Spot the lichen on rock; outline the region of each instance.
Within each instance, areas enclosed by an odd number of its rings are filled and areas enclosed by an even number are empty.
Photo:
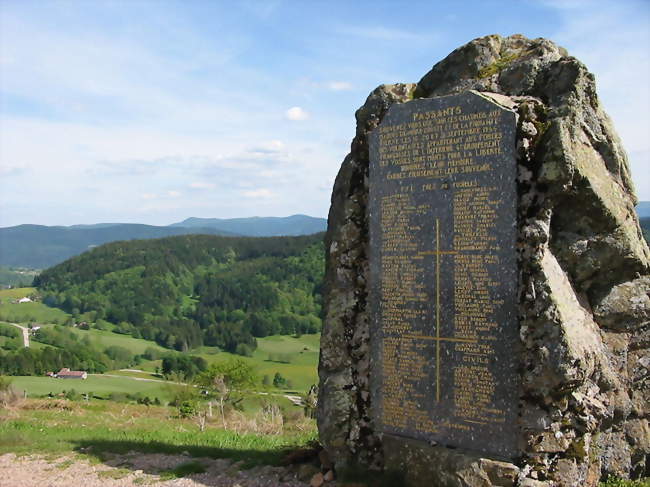
[[[437,64],[416,84],[383,85],[374,90],[356,114],[357,127],[349,155],[345,158],[334,185],[326,238],[325,312],[319,369],[320,387],[318,422],[322,442],[339,471],[357,464],[370,469],[384,468],[404,452],[429,462],[429,468],[411,467],[436,485],[473,486],[509,485],[552,486],[592,486],[611,473],[624,478],[648,475],[650,380],[650,253],[634,209],[637,202],[624,149],[597,97],[594,76],[576,59],[548,39],[528,39],[518,34],[505,38],[495,35],[479,38],[459,48]],[[517,114],[518,194],[519,334],[522,346],[520,414],[521,455],[507,468],[464,452],[432,447],[426,452],[391,442],[389,450],[371,420],[368,301],[368,138],[392,104],[468,91],[474,90],[506,100]],[[408,482],[419,485],[413,475]]]

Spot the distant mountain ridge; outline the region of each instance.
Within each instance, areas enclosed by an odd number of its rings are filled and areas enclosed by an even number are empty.
[[[253,236],[260,237],[285,235],[290,236],[304,235],[322,232],[326,227],[326,220],[302,215],[294,215],[287,217],[262,217],[227,219],[212,219],[190,218],[182,222],[166,226],[157,226],[140,224],[106,223],[75,225],[69,227],[34,225],[29,224],[0,228],[0,266],[42,269],[50,267],[99,245],[115,241],[148,239],[191,234],[201,234],[231,236]],[[240,231],[229,230],[234,228]]]
[[[170,225],[170,227],[177,227],[194,228],[198,227],[207,228],[213,228],[245,236],[294,236],[318,233],[326,230],[327,224],[326,219],[297,214],[286,217],[255,217],[226,219],[210,218],[189,218],[181,222]]]

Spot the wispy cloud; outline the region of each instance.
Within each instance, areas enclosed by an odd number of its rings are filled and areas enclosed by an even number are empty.
[[[250,148],[249,152],[253,153],[262,154],[276,154],[281,152],[285,148],[285,144],[279,140],[273,140]]]
[[[342,81],[332,81],[327,83],[327,86],[329,90],[334,91],[345,91],[350,90],[354,87],[353,86],[350,82]]]
[[[288,120],[295,121],[303,121],[309,119],[310,117],[309,113],[301,107],[295,106],[290,108],[285,112],[285,116]]]
[[[339,34],[352,37],[364,38],[369,40],[390,42],[401,41],[410,41],[415,42],[430,41],[436,37],[432,32],[422,33],[414,32],[409,30],[387,27],[379,25],[374,26],[350,25],[341,26],[336,29]]]

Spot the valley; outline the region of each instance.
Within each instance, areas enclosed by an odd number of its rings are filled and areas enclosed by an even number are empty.
[[[32,295],[36,292],[34,287],[0,291],[0,342],[0,363],[3,351],[21,354],[23,343],[21,330],[7,322],[8,316],[21,323],[23,327],[40,327],[36,332],[30,332],[30,348],[37,351],[47,347],[58,348],[57,343],[47,344],[47,331],[64,330],[100,355],[109,350],[120,350],[130,352],[130,356],[123,353],[123,361],[117,360],[107,361],[105,371],[100,374],[91,373],[85,381],[73,381],[59,380],[37,375],[15,375],[13,385],[31,397],[61,394],[73,387],[78,393],[92,393],[102,399],[108,399],[112,393],[157,397],[162,401],[169,400],[169,393],[164,386],[166,382],[161,374],[163,357],[177,353],[166,349],[152,341],[106,330],[91,328],[87,330],[72,326],[64,327],[46,318],[69,319],[69,315],[60,313],[55,309],[38,302],[15,304],[9,302],[19,296]],[[218,347],[203,346],[188,352],[188,356],[204,359],[206,366],[223,360],[238,359],[250,365],[258,376],[260,391],[290,391],[305,392],[312,385],[317,384],[317,367],[320,334],[297,336],[279,335],[257,338],[257,349],[248,357],[220,351]],[[284,389],[272,388],[263,384],[266,378],[269,384],[277,372],[289,382]],[[115,369],[109,369],[111,364],[123,366]],[[46,319],[34,320],[34,316]],[[42,329],[46,334],[38,334]]]

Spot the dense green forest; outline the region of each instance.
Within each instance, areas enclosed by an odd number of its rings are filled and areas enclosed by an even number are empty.
[[[167,348],[183,351],[204,345],[215,346],[230,352],[248,355],[257,347],[255,338],[274,334],[294,334],[317,333],[320,329],[321,290],[324,268],[322,233],[310,236],[257,238],[191,235],[149,240],[110,243],[68,260],[41,273],[35,280],[46,304],[63,309],[75,316],[94,322],[98,327],[116,325],[113,331],[151,340]]]

